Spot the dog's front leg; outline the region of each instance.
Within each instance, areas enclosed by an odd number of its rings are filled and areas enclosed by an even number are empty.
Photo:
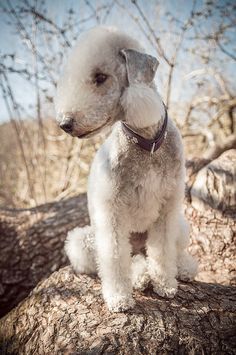
[[[126,310],[134,306],[134,301],[132,297],[131,272],[131,247],[129,242],[128,233],[122,228],[120,223],[116,223],[113,218],[106,217],[100,219],[100,223],[96,223],[95,230],[96,230],[95,234],[97,254],[98,271],[102,282],[102,289],[104,300],[105,300],[110,311],[117,312]],[[102,219],[104,223],[101,223]]]
[[[161,296],[165,296],[170,298],[174,296],[177,290],[177,283],[176,279],[177,271],[177,260],[176,239],[178,231],[178,206],[170,205],[171,210],[163,211],[157,221],[148,230],[147,250],[148,260],[148,270],[153,286],[155,292]]]

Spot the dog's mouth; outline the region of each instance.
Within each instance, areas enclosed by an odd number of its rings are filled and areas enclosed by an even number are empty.
[[[89,131],[80,135],[76,136],[80,139],[85,138],[89,138],[97,134],[98,133],[104,128],[111,122],[111,117],[109,117],[107,121],[103,124],[97,128],[91,131]]]

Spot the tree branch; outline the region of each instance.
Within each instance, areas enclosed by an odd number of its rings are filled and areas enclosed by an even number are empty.
[[[197,282],[185,284],[181,283],[176,297],[171,300],[159,297],[149,289],[145,293],[135,292],[136,305],[134,309],[125,313],[112,314],[108,311],[101,297],[101,285],[99,280],[85,275],[75,275],[71,267],[66,267],[53,274],[47,279],[40,283],[24,301],[0,321],[0,344],[3,354],[76,354],[162,354],[166,353],[185,354],[233,354],[236,342],[235,332],[236,322],[236,288]]]

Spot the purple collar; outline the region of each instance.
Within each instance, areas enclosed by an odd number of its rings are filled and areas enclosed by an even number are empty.
[[[143,149],[148,151],[152,154],[158,149],[159,149],[163,142],[166,137],[167,133],[168,114],[167,113],[166,106],[165,108],[165,116],[163,124],[160,131],[156,135],[155,139],[147,139],[141,136],[134,131],[129,127],[127,125],[125,122],[122,122],[122,127],[125,134],[129,140],[138,145]]]

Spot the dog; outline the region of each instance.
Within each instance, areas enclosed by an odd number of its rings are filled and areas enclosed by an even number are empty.
[[[111,133],[97,152],[93,161],[88,181],[88,206],[91,225],[84,228],[76,228],[68,233],[65,248],[68,257],[76,273],[97,274],[101,277],[103,297],[110,311],[115,312],[125,311],[133,307],[135,303],[132,294],[133,288],[143,290],[150,281],[154,291],[162,297],[174,297],[177,290],[177,279],[192,280],[197,273],[197,263],[187,251],[189,240],[189,228],[183,213],[183,204],[185,180],[185,161],[180,133],[171,119],[154,83],[155,74],[159,63],[156,58],[147,54],[136,40],[113,28],[97,27],[82,35],[69,57],[63,74],[58,83],[56,103],[57,118],[61,128],[70,135],[81,139],[91,137],[108,127],[112,127]]]

